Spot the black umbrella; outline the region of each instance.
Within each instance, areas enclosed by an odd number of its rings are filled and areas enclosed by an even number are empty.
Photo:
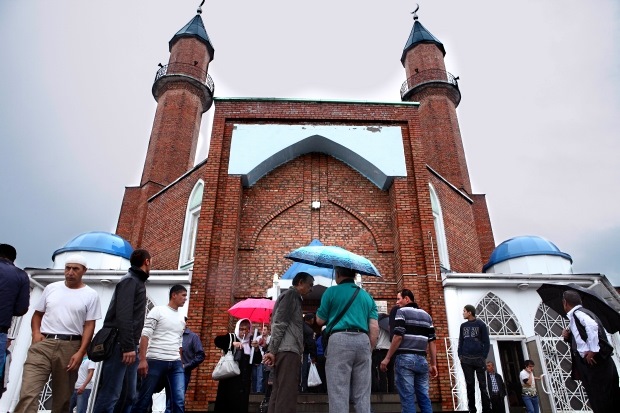
[[[543,284],[536,290],[541,298],[542,302],[562,316],[566,316],[562,302],[562,295],[564,291],[571,290],[577,291],[581,295],[583,307],[593,312],[600,320],[607,331],[612,334],[616,332],[620,331],[620,313],[610,306],[594,292],[578,285],[571,283],[567,284]]]

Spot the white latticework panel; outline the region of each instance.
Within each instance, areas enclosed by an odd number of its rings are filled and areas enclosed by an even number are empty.
[[[52,381],[51,374],[41,393],[38,410],[41,411],[47,411],[51,410],[51,406],[46,407],[52,396],[52,394],[51,383]]]
[[[549,382],[551,386],[551,399],[557,412],[590,412],[587,402],[587,396],[580,382],[576,382],[570,378],[570,374],[572,366],[569,346],[565,343],[561,337],[562,330],[568,325],[568,320],[541,302],[535,317],[535,333],[541,337],[540,341],[548,373]]]
[[[478,304],[476,308],[476,316],[487,324],[489,331],[489,335],[523,335],[519,322],[512,311],[504,301],[491,292],[489,292]]]
[[[448,364],[450,379],[450,385],[454,411],[467,411],[468,409],[466,395],[462,393],[458,390],[464,386],[458,386],[459,382],[463,382],[462,372],[457,354],[458,344],[458,338],[445,338],[444,340],[445,344]]]

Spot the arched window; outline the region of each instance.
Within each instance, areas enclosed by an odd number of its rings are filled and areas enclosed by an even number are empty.
[[[450,269],[448,250],[446,239],[441,207],[434,187],[429,183],[430,194],[433,217],[434,225],[436,236],[436,241],[441,268],[448,270]]]
[[[476,316],[487,324],[490,335],[523,335],[520,324],[513,312],[505,302],[493,293],[489,292],[476,306]]]
[[[179,266],[182,269],[186,269],[191,267],[193,263],[196,243],[197,231],[201,205],[203,196],[204,182],[200,179],[194,187],[190,196],[187,208],[180,255]]]

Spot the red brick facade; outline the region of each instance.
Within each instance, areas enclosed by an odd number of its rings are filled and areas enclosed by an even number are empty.
[[[155,269],[178,269],[182,234],[190,193],[200,178],[205,182],[193,269],[188,326],[202,337],[207,357],[193,375],[186,401],[187,410],[205,410],[215,397],[217,384],[209,376],[220,355],[213,345],[213,338],[228,331],[232,322],[226,310],[236,301],[252,296],[263,296],[272,283],[274,273],[281,274],[292,264],[283,255],[317,238],[327,245],[337,245],[370,258],[384,276],[381,280],[364,276],[364,287],[378,300],[386,300],[391,306],[398,290],[405,287],[413,290],[421,307],[429,311],[437,327],[439,380],[431,385],[431,398],[448,410],[452,405],[447,357],[443,341],[448,331],[430,198],[429,183],[435,188],[442,207],[451,270],[459,272],[479,272],[493,248],[493,238],[484,196],[470,194],[470,187],[454,104],[440,87],[434,94],[427,90],[422,106],[396,103],[363,103],[260,99],[216,99],[208,159],[187,172],[188,168],[166,179],[167,188],[145,181],[140,188],[127,188],[116,232],[137,247],[147,248],[152,254]],[[396,178],[388,189],[383,191],[350,166],[328,154],[316,152],[304,154],[272,170],[250,187],[243,187],[241,177],[227,174],[234,124],[397,126],[401,128],[407,176]],[[160,100],[151,141],[160,127],[158,116],[193,130],[185,134],[190,148],[195,147],[195,127],[201,111]],[[173,162],[179,162],[168,149],[149,146],[145,174],[159,174]],[[320,210],[310,209],[311,201],[321,201]],[[318,302],[306,302],[307,309],[316,309]],[[193,160],[193,149],[183,155]]]

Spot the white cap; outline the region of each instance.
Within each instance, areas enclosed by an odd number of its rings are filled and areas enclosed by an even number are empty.
[[[85,267],[86,268],[88,268],[87,261],[85,257],[83,255],[79,254],[71,254],[66,258],[65,263],[67,264],[71,263],[72,264],[79,264]]]

